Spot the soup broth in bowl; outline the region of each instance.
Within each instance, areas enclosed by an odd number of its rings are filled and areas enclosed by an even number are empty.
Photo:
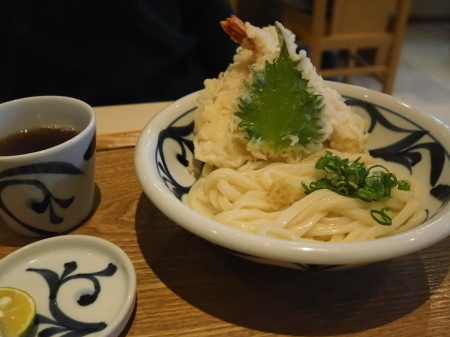
[[[8,136],[0,140],[0,156],[9,156],[25,154],[44,150],[61,144],[75,137],[80,132],[70,127],[58,127],[54,126],[52,127],[44,127],[28,130],[24,130]]]

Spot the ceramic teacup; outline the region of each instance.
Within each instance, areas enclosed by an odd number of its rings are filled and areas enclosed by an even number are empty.
[[[81,224],[90,215],[93,205],[95,178],[95,146],[96,120],[94,111],[87,103],[72,98],[55,96],[38,96],[15,100],[0,104],[0,212],[6,224],[14,231],[22,235],[40,237],[51,236],[66,232]],[[63,136],[59,135],[60,132],[68,134]]]

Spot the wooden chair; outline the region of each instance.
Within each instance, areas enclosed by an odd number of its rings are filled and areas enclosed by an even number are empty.
[[[318,72],[325,78],[344,76],[344,78],[355,75],[367,74],[376,76],[382,82],[382,91],[389,94],[392,92],[404,34],[409,12],[410,0],[332,0],[313,0],[311,12],[300,10],[294,6],[292,0],[283,7],[282,23],[296,34],[309,48],[309,55]],[[346,55],[341,65],[331,69],[321,69],[323,51],[340,50],[340,55]]]

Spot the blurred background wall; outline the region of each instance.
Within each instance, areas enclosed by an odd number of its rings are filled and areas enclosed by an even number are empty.
[[[411,4],[410,15],[410,21],[417,21],[440,20],[450,20],[450,0],[412,0]]]

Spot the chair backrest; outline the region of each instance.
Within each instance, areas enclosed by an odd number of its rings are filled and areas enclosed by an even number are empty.
[[[333,4],[329,35],[342,34],[350,34],[379,33],[388,31],[392,13],[395,13],[395,9],[396,1],[390,0],[334,0]]]
[[[377,76],[382,82],[384,92],[388,93],[392,92],[401,46],[409,12],[410,0],[313,0],[311,13],[300,11],[292,6],[286,6],[283,11],[282,23],[307,44],[309,48],[309,57],[319,73],[324,77],[349,76],[361,74],[369,74]],[[331,50],[347,51],[348,61],[333,69],[321,69],[322,52]],[[369,61],[363,57],[367,51],[371,52]]]

